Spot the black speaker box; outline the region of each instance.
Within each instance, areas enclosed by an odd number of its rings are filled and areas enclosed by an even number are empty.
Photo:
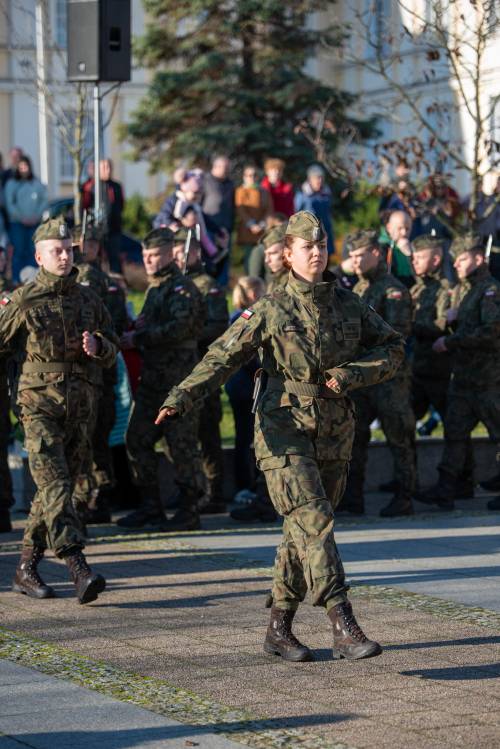
[[[68,0],[67,26],[68,52],[68,62],[67,77],[69,81],[83,81],[92,82],[102,81],[117,82],[130,80],[131,74],[131,13],[130,0]]]

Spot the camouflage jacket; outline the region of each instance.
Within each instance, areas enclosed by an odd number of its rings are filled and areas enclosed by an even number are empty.
[[[376,268],[363,275],[353,288],[353,292],[359,296],[377,312],[390,326],[403,335],[406,342],[410,336],[412,327],[412,303],[410,293],[404,284],[387,271],[387,266],[384,261],[380,261]],[[409,376],[409,362],[406,358],[403,364],[398,371],[398,376],[405,377]]]
[[[101,269],[97,263],[93,263],[85,262],[81,254],[75,263],[78,270],[78,283],[91,289],[103,301],[109,312],[116,332],[119,336],[127,329],[128,323],[125,295],[122,289]]]
[[[474,389],[495,389],[500,387],[500,282],[491,275],[487,266],[482,265],[454,288],[452,295],[451,306],[458,309],[458,318],[452,326],[453,332],[445,338],[447,350],[451,353],[453,383],[461,388]]]
[[[191,369],[198,360],[198,342],[202,334],[205,318],[205,308],[202,297],[192,280],[184,276],[176,264],[172,262],[154,276],[147,291],[141,314],[145,323],[135,331],[134,342],[136,346],[142,353],[144,362],[141,381],[146,386],[164,389],[177,382]]]
[[[6,278],[4,274],[0,273],[0,299],[7,292],[12,291],[14,287],[11,281]],[[7,370],[7,362],[5,358],[0,357],[0,386],[6,386]]]
[[[271,293],[277,289],[281,287],[285,286],[288,281],[289,272],[285,267],[283,269],[272,274],[268,283],[267,290],[267,294]]]
[[[209,351],[188,377],[170,392],[164,405],[174,407],[182,414],[225,382],[231,374],[251,359],[260,348],[263,368],[269,376],[281,381],[324,384],[334,370],[347,380],[349,390],[380,382],[393,376],[403,358],[403,339],[359,298],[331,282],[312,284],[303,282],[290,273],[287,285],[264,297],[248,310],[244,311],[223,336],[210,346]],[[276,461],[280,455],[297,454],[318,458],[346,460],[350,458],[354,428],[352,403],[349,397],[323,398],[299,395],[267,387],[257,410],[255,451],[259,461]]]
[[[77,271],[74,267],[67,277],[59,277],[51,274],[42,268],[35,280],[2,297],[0,301],[0,356],[20,350],[23,354],[18,390],[22,391],[62,383],[66,377],[83,379],[95,385],[101,382],[101,368],[110,366],[114,363],[120,342],[114,332],[109,314],[100,300],[93,292],[77,283]],[[100,351],[98,356],[91,358],[84,353],[82,345],[83,331],[89,331],[100,339]]]
[[[203,298],[205,306],[205,321],[198,344],[200,355],[204,355],[210,344],[225,332],[228,326],[229,316],[227,301],[224,292],[215,279],[204,271],[202,263],[189,269],[188,277],[193,281]]]
[[[447,324],[446,319],[446,313],[451,303],[451,289],[449,281],[439,272],[416,278],[417,282],[410,290],[414,307],[414,321],[413,325],[414,341],[412,366],[414,374],[420,377],[429,377],[443,379],[448,379],[450,375],[450,357],[445,354],[437,354],[433,352],[432,347],[434,341],[445,333]]]

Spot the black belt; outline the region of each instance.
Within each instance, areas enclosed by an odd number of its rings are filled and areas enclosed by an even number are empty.
[[[339,395],[323,384],[298,382],[290,380],[284,380],[274,377],[269,377],[267,383],[266,389],[294,394],[299,396],[330,399],[333,398],[339,398]]]
[[[44,374],[55,373],[66,374],[89,375],[93,370],[94,372],[97,365],[74,362],[33,362],[24,362],[22,366],[22,374]]]

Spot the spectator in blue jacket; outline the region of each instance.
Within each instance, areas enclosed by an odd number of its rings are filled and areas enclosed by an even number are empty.
[[[334,254],[334,233],[331,216],[333,199],[331,190],[325,183],[325,174],[323,168],[318,165],[311,165],[307,171],[307,179],[302,185],[301,190],[296,193],[295,198],[295,212],[306,210],[311,212],[320,219],[326,231],[328,239],[327,246],[329,255]]]

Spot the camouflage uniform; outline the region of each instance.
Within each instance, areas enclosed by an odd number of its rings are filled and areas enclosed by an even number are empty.
[[[197,440],[198,426],[198,411],[189,419],[175,420],[157,427],[154,422],[166,388],[172,387],[182,380],[198,361],[198,342],[204,322],[204,308],[203,301],[194,283],[183,275],[176,264],[172,262],[155,275],[147,291],[142,312],[145,324],[135,332],[134,343],[143,356],[143,370],[130,418],[126,439],[127,450],[134,483],[147,492],[155,492],[158,485],[158,455],[155,450],[155,443],[164,436],[172,460],[175,480],[180,492],[181,508],[195,512],[202,488],[199,480],[201,469]]]
[[[93,414],[94,424],[91,428],[92,438],[92,451],[88,461],[90,468],[87,472],[87,478],[90,477],[90,482],[82,481],[82,492],[81,500],[86,504],[89,498],[89,490],[96,488],[111,487],[114,483],[113,467],[112,458],[109,446],[109,437],[115,422],[115,387],[117,379],[116,364],[102,372],[101,392],[96,404]],[[84,255],[79,253],[75,258],[75,263],[78,269],[78,283],[91,289],[102,301],[110,314],[116,334],[120,336],[126,328],[128,323],[125,296],[123,291],[100,267],[97,262],[86,262]],[[87,234],[87,238],[94,238],[93,234]]]
[[[11,475],[8,465],[8,446],[11,429],[10,416],[10,401],[7,370],[7,362],[0,358],[0,512],[8,512],[8,510],[14,503],[13,491]],[[0,301],[13,287],[2,274],[0,274]]]
[[[198,434],[201,448],[204,475],[207,482],[207,493],[214,505],[218,503],[223,504],[223,482],[224,462],[219,425],[222,418],[222,409],[219,390],[206,398],[200,410],[199,419],[199,430]],[[208,274],[201,263],[189,268],[188,274],[200,293],[205,303],[205,323],[198,344],[198,352],[201,359],[204,355],[210,344],[220,336],[227,329],[229,316],[226,298],[223,290],[212,276]]]
[[[415,452],[415,420],[410,403],[410,364],[405,360],[393,379],[355,393],[356,429],[346,493],[342,508],[356,512],[364,512],[363,494],[368,447],[370,439],[370,425],[375,418],[379,418],[394,460],[395,477],[397,484],[397,496],[408,509],[415,486],[416,471]],[[405,286],[388,272],[386,263],[381,260],[376,267],[359,280],[353,291],[377,312],[383,319],[406,339],[411,334],[412,305],[409,293]],[[381,512],[390,512],[391,504]]]
[[[255,450],[259,468],[264,472],[274,507],[284,517],[283,540],[276,557],[273,596],[275,605],[282,610],[296,610],[309,588],[313,604],[331,609],[346,599],[347,584],[334,538],[334,509],[342,494],[354,431],[352,402],[342,391],[364,387],[391,377],[399,366],[403,355],[402,339],[370,307],[351,293],[337,288],[330,282],[308,284],[290,273],[287,285],[264,297],[243,313],[224,335],[211,345],[205,357],[188,377],[170,391],[163,405],[175,408],[180,415],[192,409],[197,401],[218,388],[237,370],[261,350],[263,370],[268,374],[267,387],[256,411]],[[288,232],[294,231],[294,221],[300,222],[296,230],[318,239],[321,225],[311,213],[301,212],[290,219]],[[331,376],[341,383],[338,394],[324,385]]]
[[[480,420],[486,426],[491,440],[496,443],[500,455],[500,282],[493,278],[485,263],[467,277],[453,291],[451,306],[458,309],[458,317],[453,326],[453,332],[445,338],[446,349],[451,353],[452,371],[445,422],[445,447],[439,471],[456,482],[459,478],[466,463],[470,434]]]
[[[289,272],[285,267],[281,270],[273,273],[267,287],[267,293],[271,293],[281,287],[284,287],[288,281]]]
[[[55,276],[42,269],[35,280],[5,297],[0,308],[0,355],[21,347],[26,353],[19,380],[17,401],[20,408],[31,472],[37,489],[25,530],[23,546],[53,549],[57,556],[63,556],[72,550],[82,548],[84,543],[71,501],[74,485],[88,447],[88,424],[100,377],[100,368],[112,365],[116,357],[118,340],[114,334],[109,314],[94,293],[78,285],[76,268],[66,277]],[[100,340],[100,354],[91,360],[82,350],[82,335],[85,330],[92,332]]]
[[[412,361],[412,394],[413,408],[417,419],[423,418],[431,404],[444,419],[446,409],[446,395],[451,371],[450,356],[435,353],[432,349],[433,342],[446,331],[446,313],[450,305],[451,291],[449,281],[438,271],[419,278],[410,291],[414,307],[414,320],[413,324],[414,342]]]

